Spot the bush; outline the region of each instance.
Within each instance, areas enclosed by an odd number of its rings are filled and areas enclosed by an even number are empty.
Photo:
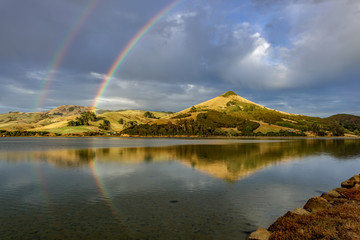
[[[154,114],[148,111],[144,113],[144,117],[149,118],[156,118]]]
[[[96,120],[96,116],[95,113],[91,112],[83,112],[80,117],[77,117],[75,121],[72,120],[68,122],[68,126],[78,126],[89,125],[89,121],[94,121]]]
[[[106,119],[105,119],[102,124],[100,124],[99,128],[105,130],[110,130],[111,126],[110,121]]]
[[[197,110],[195,106],[192,106],[189,112],[196,112]]]
[[[171,118],[172,119],[176,119],[185,118],[191,116],[191,114],[189,113],[183,113],[185,114],[180,114]]]

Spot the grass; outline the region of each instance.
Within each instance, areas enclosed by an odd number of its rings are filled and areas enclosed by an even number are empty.
[[[63,127],[55,129],[47,130],[48,131],[52,133],[66,134],[73,133],[77,133],[90,132],[94,130],[90,128],[92,127],[86,126],[65,126],[67,127]]]
[[[322,239],[330,240],[341,239],[360,239],[360,202],[348,200],[344,203],[340,203],[327,210],[326,210],[308,215],[298,215],[290,213],[290,212],[277,220],[274,224],[269,227],[269,231],[273,232],[270,239],[284,240],[286,239],[299,240]],[[359,190],[352,190],[347,193],[354,198],[359,198],[360,194]]]
[[[360,188],[350,188],[352,189],[348,189],[342,192],[343,195],[350,199],[359,200],[360,202]]]
[[[237,96],[237,94],[232,91],[229,91],[220,96],[224,97],[228,97],[233,95]]]
[[[287,130],[291,128],[288,128],[275,125],[270,125],[266,123],[260,122],[258,123],[260,123],[260,127],[255,130],[255,132],[260,132],[265,134],[269,132],[279,132],[281,130]]]

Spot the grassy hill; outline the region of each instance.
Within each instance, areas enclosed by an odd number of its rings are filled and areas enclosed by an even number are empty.
[[[335,115],[328,118],[320,118],[288,113],[267,108],[239,96],[235,92],[229,91],[219,96],[176,113],[152,112],[137,110],[117,110],[119,111],[97,109],[94,117],[85,121],[81,121],[82,115],[90,111],[90,107],[70,105],[65,105],[43,112],[30,113],[12,112],[0,115],[0,130],[13,131],[44,131],[58,135],[81,134],[90,135],[105,132],[114,132],[129,135],[162,136],[192,135],[197,136],[303,136],[329,136],[358,135],[360,130],[360,116],[341,114]]]
[[[217,97],[162,118],[149,124],[145,124],[131,127],[123,131],[124,134],[135,135],[177,135],[224,136],[296,136],[301,135],[316,136],[340,136],[344,135],[344,128],[339,122],[334,120],[288,113],[270,109],[250,101],[237,95],[236,93],[229,91]],[[348,131],[347,134],[353,134],[355,129]]]
[[[125,130],[123,133],[134,135],[190,135],[213,136],[211,135],[228,136],[259,135],[269,134],[267,135],[275,135],[280,132],[287,132],[291,135],[298,135],[302,130],[294,128],[294,126],[287,126],[275,125],[276,122],[286,121],[299,124],[294,119],[299,117],[299,115],[291,114],[270,109],[250,101],[237,95],[236,93],[229,91],[224,94],[204,102],[165,117],[146,125],[135,126]]]
[[[89,111],[91,107],[86,107],[71,105],[63,105],[56,108],[52,109],[48,111],[40,112],[29,113],[17,112],[11,112],[3,114],[0,114],[0,129],[4,130],[13,131],[43,131],[66,126],[68,121],[74,119],[83,112]]]
[[[102,112],[97,115],[95,121],[90,121],[89,125],[75,126],[68,126],[69,121],[74,121],[81,116],[82,113],[89,112],[91,108],[87,107],[72,105],[64,105],[44,112],[27,113],[19,112],[13,112],[2,114],[0,114],[0,130],[13,131],[32,131],[37,132],[44,131],[55,134],[73,134],[97,132],[100,131],[99,126],[105,119],[109,121],[111,126],[111,130],[119,132],[130,126],[138,124],[146,124],[159,118],[169,115],[168,113],[160,112],[151,112],[151,118],[143,116],[147,111],[133,110],[124,110],[116,111],[100,110],[96,112]]]
[[[351,115],[347,114],[338,114],[327,118],[325,119],[331,122],[336,122],[338,123],[345,129],[349,132],[354,132],[358,135],[359,135],[360,129],[360,116]]]

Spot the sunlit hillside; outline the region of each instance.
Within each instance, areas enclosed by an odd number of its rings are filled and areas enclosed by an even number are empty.
[[[22,135],[21,131],[46,132],[38,135],[48,134],[57,135],[69,135],[73,134],[88,135],[106,135],[165,136],[345,136],[354,136],[359,135],[360,127],[360,116],[340,114],[327,118],[312,117],[278,111],[257,104],[237,95],[231,90],[219,96],[192,106],[177,113],[155,112],[136,110],[107,110],[97,109],[93,113],[89,107],[70,105],[65,105],[43,112],[28,113],[12,112],[0,115],[0,131],[18,131],[17,136]]]
[[[91,107],[86,107],[71,105],[64,105],[44,112],[27,113],[19,112],[12,112],[4,114],[0,114],[0,129],[10,131],[46,131],[52,133],[65,134],[91,132],[98,132],[100,124],[106,119],[110,121],[111,131],[120,131],[135,124],[144,124],[149,123],[155,120],[169,115],[168,113],[162,112],[152,112],[150,117],[145,116],[146,111],[134,110],[128,110],[112,111],[100,110],[101,113],[96,115],[96,121],[89,121],[89,125],[75,126],[68,126],[69,121],[73,120],[74,121],[82,115],[80,114],[91,110]]]

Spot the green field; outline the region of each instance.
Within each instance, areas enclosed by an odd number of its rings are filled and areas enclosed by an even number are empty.
[[[65,126],[67,127],[63,127],[55,129],[47,130],[48,132],[55,133],[63,134],[76,133],[90,132],[93,131],[90,127],[86,126]]]

